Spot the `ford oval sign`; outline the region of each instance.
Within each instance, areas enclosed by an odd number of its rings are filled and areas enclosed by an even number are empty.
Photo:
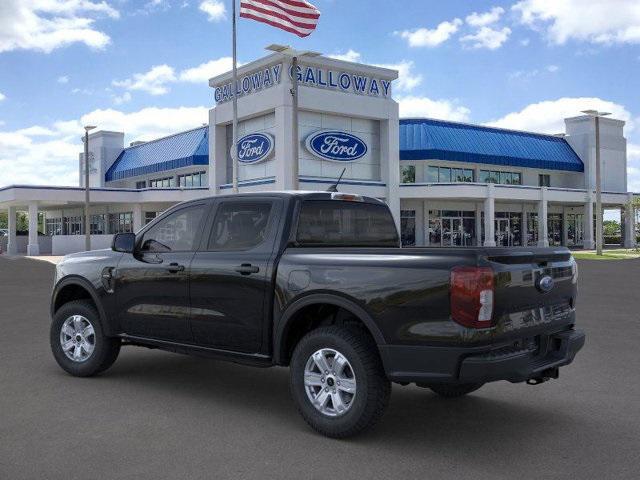
[[[327,130],[314,133],[307,137],[306,142],[307,149],[314,155],[322,159],[339,162],[350,162],[355,161],[361,158],[366,154],[368,149],[366,143],[356,136],[345,132]]]
[[[538,280],[538,288],[541,292],[546,293],[550,292],[553,288],[555,283],[553,278],[547,275],[542,277]]]
[[[272,135],[261,133],[254,133],[243,137],[238,140],[238,161],[245,164],[254,164],[269,158],[273,152],[274,148],[274,141]]]

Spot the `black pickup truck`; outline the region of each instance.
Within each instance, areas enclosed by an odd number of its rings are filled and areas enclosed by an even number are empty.
[[[52,322],[50,340],[55,358],[63,369],[75,376],[90,376],[110,368],[123,345],[135,345],[219,358],[259,366],[290,366],[290,391],[302,416],[316,430],[331,437],[347,437],[378,421],[388,403],[392,382],[404,385],[414,383],[449,398],[471,393],[487,382],[503,380],[536,384],[558,376],[558,367],[569,364],[584,343],[585,335],[574,328],[578,267],[565,248],[401,248],[392,215],[384,203],[376,199],[334,192],[280,192],[211,197],[177,205],[136,233],[116,234],[112,249],[67,255],[57,267],[51,305]]]

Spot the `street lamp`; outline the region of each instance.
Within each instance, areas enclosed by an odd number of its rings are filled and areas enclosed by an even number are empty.
[[[89,175],[90,164],[89,163],[89,151],[88,147],[89,141],[89,131],[96,128],[96,126],[88,125],[84,127],[85,132],[84,141],[84,153],[85,175],[85,208],[84,206],[85,214],[85,250],[87,251],[91,250],[90,221],[90,198]]]
[[[319,56],[321,53],[304,50],[296,50],[289,46],[273,44],[265,48],[267,50],[282,54],[292,59],[292,88],[290,92],[292,96],[292,135],[293,139],[292,150],[293,161],[292,172],[293,182],[292,187],[294,190],[298,189],[299,171],[299,152],[298,113],[298,78],[297,74],[298,58],[302,57],[306,57],[310,58]]]
[[[580,112],[595,118],[595,131],[596,167],[596,254],[602,256],[603,240],[602,207],[601,165],[600,156],[600,140],[599,121],[600,117],[611,115],[607,112],[600,112],[596,110],[586,110],[584,111]]]

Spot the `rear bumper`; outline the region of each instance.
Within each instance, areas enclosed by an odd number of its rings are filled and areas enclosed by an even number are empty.
[[[507,380],[514,383],[552,375],[557,368],[571,363],[579,350],[585,345],[585,335],[583,331],[572,329],[540,337],[536,345],[528,345],[516,347],[512,345],[499,348],[483,347],[394,346],[386,345],[380,347],[386,372],[390,380],[403,383],[483,383],[500,380]]]

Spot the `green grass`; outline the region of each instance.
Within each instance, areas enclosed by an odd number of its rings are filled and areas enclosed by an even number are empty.
[[[594,251],[576,251],[572,252],[573,258],[584,260],[623,260],[640,258],[640,251],[633,249],[618,249],[616,250],[604,250],[602,256],[598,256]]]

